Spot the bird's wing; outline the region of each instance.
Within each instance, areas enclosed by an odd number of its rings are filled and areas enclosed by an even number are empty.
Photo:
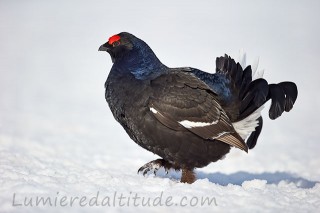
[[[158,120],[160,122],[167,127],[174,130],[186,129],[190,131],[204,139],[215,139],[236,147],[243,150],[247,151],[247,146],[242,139],[234,129],[230,120],[217,100],[217,95],[203,82],[196,77],[191,73],[174,71],[164,75],[162,75],[150,82],[154,92],[153,95],[149,100],[149,109]]]

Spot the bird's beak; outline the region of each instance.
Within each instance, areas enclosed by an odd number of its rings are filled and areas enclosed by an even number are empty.
[[[106,44],[104,44],[100,46],[98,50],[99,51],[107,51],[110,49],[106,46],[104,45]]]
[[[112,50],[112,47],[108,42],[104,44],[99,47],[98,51],[105,51],[109,53],[111,57],[112,62],[114,63],[115,61],[115,55]]]

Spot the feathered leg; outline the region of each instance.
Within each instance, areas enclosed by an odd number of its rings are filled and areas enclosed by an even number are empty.
[[[181,182],[184,183],[193,184],[191,183],[195,182],[196,179],[195,174],[193,171],[194,170],[186,169],[182,169],[182,171]]]

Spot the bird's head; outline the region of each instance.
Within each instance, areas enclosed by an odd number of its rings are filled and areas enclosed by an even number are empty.
[[[137,79],[145,79],[151,76],[155,76],[161,74],[167,67],[161,63],[149,46],[142,40],[127,32],[124,32],[111,36],[106,43],[100,46],[99,51],[106,51],[110,54],[112,61],[115,64],[112,66],[119,68],[118,70],[126,71],[133,74]]]
[[[138,39],[132,35],[128,33],[123,32],[118,34],[117,34],[110,37],[107,42],[100,46],[99,51],[105,51],[109,53],[111,57],[113,63],[118,59],[122,58],[124,56],[129,52],[132,51],[134,44],[134,40]]]

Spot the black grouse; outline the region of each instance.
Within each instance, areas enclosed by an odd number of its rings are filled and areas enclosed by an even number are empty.
[[[166,171],[170,169],[182,170],[181,182],[191,183],[195,181],[194,168],[200,168],[219,160],[229,152],[231,147],[236,147],[246,152],[255,146],[262,127],[261,111],[266,101],[271,100],[271,106],[269,110],[269,117],[274,120],[283,113],[291,110],[298,94],[296,85],[291,82],[283,82],[276,84],[270,84],[263,78],[253,79],[251,66],[243,67],[233,59],[227,55],[216,59],[216,74],[211,74],[191,67],[169,68],[161,63],[149,46],[142,40],[129,33],[123,32],[109,38],[107,42],[99,47],[99,51],[106,51],[110,54],[113,64],[105,85],[105,97],[116,120],[120,123],[131,138],[142,147],[158,155],[162,158],[150,162],[141,167],[138,171],[145,174],[150,171],[156,172],[160,167],[164,167]]]

